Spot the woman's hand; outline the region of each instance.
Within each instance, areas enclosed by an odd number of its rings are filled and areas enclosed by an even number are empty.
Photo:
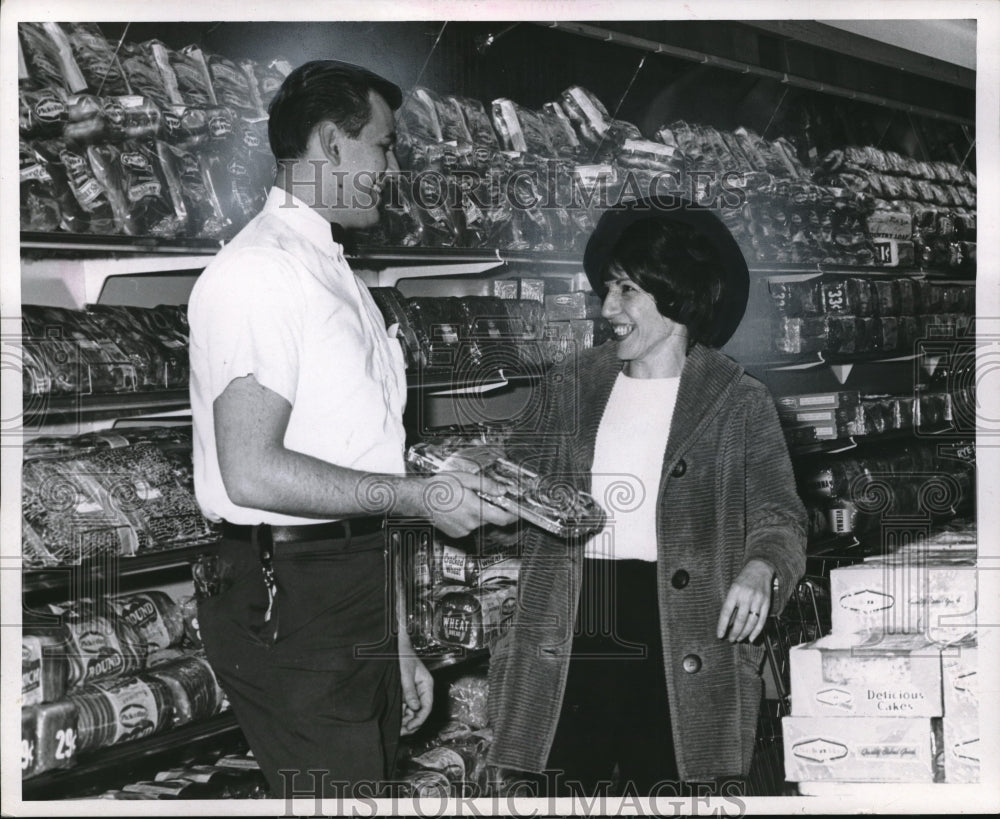
[[[763,629],[770,608],[774,570],[768,563],[755,559],[748,561],[729,589],[720,614],[717,626],[717,638],[726,638],[731,642],[738,642],[748,638],[752,642],[757,638]]]

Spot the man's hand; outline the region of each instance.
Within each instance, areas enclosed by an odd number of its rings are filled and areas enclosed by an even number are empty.
[[[463,472],[440,472],[424,481],[423,502],[427,515],[438,529],[452,537],[461,537],[485,524],[508,525],[517,520],[517,516],[482,498],[479,493],[498,496],[504,494],[505,486],[490,478]]]
[[[731,642],[739,642],[748,638],[752,642],[759,636],[769,615],[774,569],[764,561],[755,559],[748,561],[729,589],[717,622],[717,638],[727,638]]]
[[[401,636],[399,657],[402,688],[402,710],[401,735],[406,736],[412,734],[419,729],[430,713],[433,703],[434,679],[421,660],[414,655],[410,647],[408,638],[404,641]]]

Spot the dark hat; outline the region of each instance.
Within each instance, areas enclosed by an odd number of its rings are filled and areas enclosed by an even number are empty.
[[[636,222],[651,219],[682,223],[692,228],[712,244],[719,256],[722,288],[720,297],[714,308],[712,324],[712,343],[718,347],[723,346],[735,332],[745,312],[749,293],[749,275],[747,263],[739,246],[726,226],[712,210],[681,197],[666,195],[656,195],[621,203],[604,212],[589,240],[584,255],[584,269],[595,292],[602,293],[605,288],[602,279],[617,244],[625,229]]]

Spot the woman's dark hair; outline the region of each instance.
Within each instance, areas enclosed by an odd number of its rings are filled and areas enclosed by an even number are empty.
[[[722,295],[721,263],[718,252],[710,240],[685,223],[654,217],[638,221],[625,228],[615,246],[603,274],[604,288],[599,294],[603,299],[607,292],[606,282],[613,268],[619,269],[641,288],[652,295],[660,314],[686,327],[688,331],[689,348],[695,343],[712,344],[714,310]]]
[[[392,110],[398,109],[402,100],[402,93],[398,86],[364,68],[335,60],[309,61],[292,71],[285,79],[269,106],[268,136],[272,152],[277,160],[300,158],[304,152],[313,128],[323,120],[331,120],[350,137],[356,137],[371,118],[370,90],[382,96]]]

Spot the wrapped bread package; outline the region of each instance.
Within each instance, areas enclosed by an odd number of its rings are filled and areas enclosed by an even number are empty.
[[[488,501],[517,514],[522,518],[554,534],[566,537],[580,537],[598,530],[603,526],[605,513],[589,494],[576,489],[564,482],[547,479],[506,457],[501,447],[491,445],[424,442],[411,446],[407,453],[407,461],[418,471],[431,474],[441,471],[459,471],[485,475],[505,486],[505,494],[497,496],[482,496]]]
[[[514,614],[517,604],[517,584],[509,581],[498,581],[491,584],[474,588],[445,586],[439,589],[434,610],[434,635],[443,644],[460,646],[470,649],[478,649],[487,647],[502,634]]]
[[[449,717],[475,729],[485,728],[488,724],[487,703],[489,690],[488,681],[485,673],[478,674],[467,674],[457,678],[449,684],[447,701]]]
[[[57,628],[22,634],[22,678],[21,701],[22,707],[36,705],[61,699],[67,690],[70,672],[69,645],[69,634],[64,628]]]
[[[51,770],[70,767],[74,764],[77,753],[83,749],[79,741],[77,711],[75,704],[67,700],[38,705],[22,709],[22,779]]]
[[[143,667],[148,651],[146,643],[128,623],[118,618],[101,604],[88,600],[82,600],[72,605],[53,607],[54,612],[60,615],[68,630],[70,641],[70,687],[76,687],[93,682],[136,673]]]
[[[150,650],[167,648],[180,642],[184,634],[184,619],[178,604],[164,591],[152,591],[119,597],[112,601],[116,613],[138,632],[146,642]]]
[[[169,689],[172,707],[174,726],[207,718],[217,712],[221,706],[224,696],[209,663],[203,657],[189,656],[177,661],[156,667],[148,671],[145,676],[159,681]]]
[[[120,680],[104,680],[85,687],[69,696],[78,713],[79,751],[91,750],[137,739],[160,731],[170,726],[173,714],[171,693],[166,684],[158,680],[131,677]]]

